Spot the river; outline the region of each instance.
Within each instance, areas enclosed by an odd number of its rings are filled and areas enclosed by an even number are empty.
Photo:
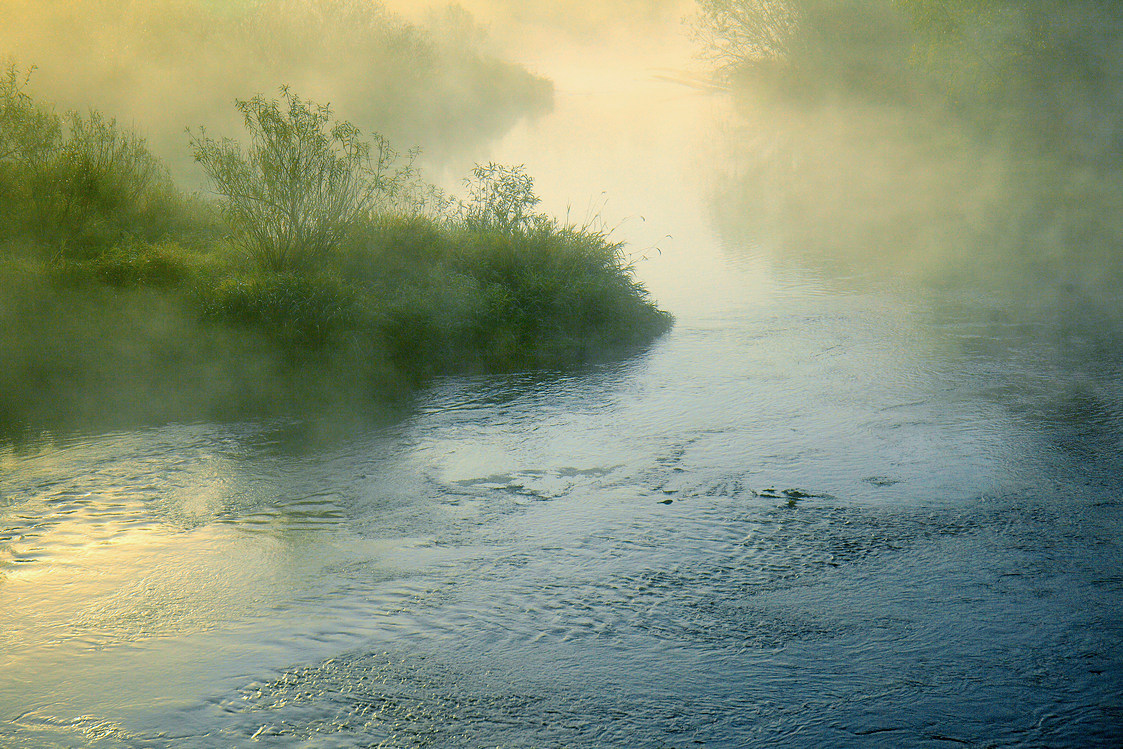
[[[647,58],[628,68],[583,54],[537,64],[559,83],[555,112],[515,129],[487,156],[528,166],[549,211],[614,228],[659,304],[677,315],[674,329],[645,352],[575,372],[446,378],[417,393],[403,413],[353,422],[329,434],[300,421],[174,424],[123,432],[60,436],[0,450],[0,745],[15,747],[420,747],[1109,746],[1123,744],[1123,508],[1123,414],[1119,287],[1026,271],[996,292],[991,279],[937,279],[890,262],[813,262],[773,233],[747,231],[720,206],[744,174],[732,143],[747,142],[728,95],[688,85]]]

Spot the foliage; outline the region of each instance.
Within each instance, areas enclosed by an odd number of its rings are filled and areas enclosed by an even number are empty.
[[[383,137],[375,135],[369,143],[358,128],[348,122],[334,122],[331,107],[307,102],[282,87],[283,102],[259,96],[236,102],[252,141],[247,151],[230,139],[216,141],[201,130],[191,136],[193,154],[224,199],[223,209],[237,239],[263,270],[288,271],[321,261],[339,248],[356,224],[368,217],[408,179],[412,165],[396,166],[397,156]]]
[[[861,101],[946,109],[997,141],[1017,142],[1092,164],[1123,157],[1123,115],[1115,104],[1123,94],[1123,58],[1118,54],[1123,15],[1107,0],[699,0],[698,31],[722,73],[736,83],[766,84],[762,90],[790,98]]]
[[[0,283],[13,303],[0,309],[7,323],[5,363],[23,395],[0,400],[0,411],[21,419],[20,402],[48,394],[71,409],[87,409],[81,387],[126,381],[159,393],[164,379],[176,394],[159,400],[182,404],[182,382],[218,380],[221,396],[255,409],[292,383],[319,393],[392,392],[436,374],[572,366],[651,340],[669,327],[670,317],[655,308],[623,258],[620,245],[593,231],[565,226],[535,211],[540,201],[523,166],[479,165],[465,182],[468,194],[461,204],[426,182],[378,136],[365,139],[354,125],[334,120],[331,110],[282,90],[282,101],[255,98],[237,103],[251,136],[248,148],[192,132],[194,152],[221,192],[222,223],[213,204],[179,193],[142,138],[96,111],[55,115],[25,92],[26,78],[13,66],[0,84],[0,143],[7,144],[0,165],[0,210],[19,221],[1,241]],[[16,332],[15,319],[36,319],[33,339]],[[83,347],[83,356],[67,358],[74,347]],[[247,248],[256,262],[244,263]]]
[[[466,220],[461,213],[445,223],[409,216],[384,216],[344,259],[344,275],[370,296],[376,341],[400,370],[416,377],[459,371],[499,371],[540,367],[567,367],[620,352],[624,348],[651,340],[668,329],[672,319],[653,305],[624,257],[621,245],[598,231],[561,225],[549,218],[526,211],[528,220],[516,225]],[[538,200],[531,190],[522,193],[531,205]],[[520,168],[502,167],[498,173],[519,172]]]
[[[183,147],[183,125],[206,125],[212,133],[231,134],[241,121],[229,103],[257,92],[275,92],[280,83],[291,82],[304,97],[331,103],[338,116],[385,135],[394,143],[423,144],[427,153],[458,156],[503,133],[518,120],[550,109],[553,85],[519,65],[498,59],[478,34],[443,33],[424,24],[407,22],[372,0],[54,0],[8,0],[0,5],[0,60],[4,50],[40,64],[36,87],[66,109],[97,102],[98,108],[144,130],[151,146],[181,183],[195,187],[195,165]]]
[[[507,166],[491,163],[486,165],[475,165],[471,176],[463,180],[469,195],[468,203],[461,203],[461,217],[466,226],[479,231],[497,231],[507,233],[528,229],[541,218],[532,211],[540,202],[533,189],[533,178],[527,174],[523,166]]]
[[[595,231],[564,226],[532,210],[540,201],[523,166],[479,165],[465,182],[470,193],[455,215],[445,219],[411,213],[380,213],[368,215],[341,250],[325,258],[319,269],[337,269],[343,282],[308,268],[280,273],[267,272],[221,281],[203,293],[202,306],[206,317],[258,327],[290,347],[322,347],[344,332],[367,337],[371,351],[382,351],[400,372],[414,379],[457,371],[495,371],[544,366],[570,366],[653,338],[669,328],[672,318],[656,309],[624,260],[621,245]]]
[[[495,359],[516,366],[566,365],[596,357],[599,350],[607,351],[655,337],[669,328],[670,317],[649,303],[645,289],[634,279],[633,269],[623,261],[620,244],[595,231],[560,226],[550,221],[540,221],[533,229],[517,234],[466,232],[458,236],[457,269],[480,284],[480,299],[470,331],[472,340]]]
[[[166,241],[153,244],[133,240],[119,245],[104,253],[95,261],[95,272],[100,281],[110,286],[125,287],[146,286],[171,287],[179,285],[189,278],[191,272],[183,248],[174,242]]]
[[[57,148],[61,137],[61,122],[57,115],[40,107],[25,90],[32,71],[24,73],[12,62],[0,78],[0,236],[17,234],[27,220],[27,208],[33,194],[30,182],[37,169],[41,171],[43,166]]]
[[[27,84],[33,71],[22,73],[14,63],[10,63],[0,78],[0,165],[7,170],[14,166],[26,166],[44,160],[55,148],[60,137],[60,123],[58,117],[40,107],[26,91]]]
[[[1123,18],[1109,3],[1093,0],[976,0],[970,2],[946,0],[894,0],[894,6],[909,19],[913,33],[914,61],[918,66],[941,74],[952,94],[964,99],[979,91],[992,100],[1007,95],[1026,97],[1025,86],[1033,87],[1033,97],[1049,99],[1055,85],[1084,87],[1090,83],[1112,85],[1119,75],[1118,38]]]
[[[71,111],[64,118],[66,136],[59,142],[48,160],[33,171],[31,183],[36,193],[35,214],[36,229],[53,235],[63,254],[95,254],[130,234],[145,233],[146,220],[162,193],[172,190],[163,168],[150,153],[143,138],[120,127],[115,120],[92,111],[86,115]]]
[[[360,309],[355,290],[343,282],[330,276],[302,274],[289,272],[230,276],[210,285],[202,285],[197,289],[198,303],[204,318],[260,329],[285,346],[298,349],[320,348],[337,339],[340,334],[359,325]]]
[[[700,12],[695,21],[695,32],[723,77],[736,81],[750,79],[774,80],[785,93],[799,95],[829,93],[840,91],[884,94],[900,87],[896,80],[907,61],[908,41],[904,34],[907,25],[888,0],[699,0]]]
[[[702,19],[696,26],[696,32],[703,41],[711,57],[718,63],[721,70],[727,72],[753,62],[774,61],[788,57],[801,16],[801,5],[798,0],[697,0]]]
[[[72,287],[81,285],[100,284],[111,287],[124,288],[155,287],[170,290],[188,283],[198,271],[199,261],[179,243],[169,240],[152,243],[130,237],[96,255],[78,259],[56,259],[50,266],[50,275],[53,281]]]
[[[94,110],[84,114],[70,111],[61,117],[39,106],[25,90],[27,79],[12,65],[0,85],[0,182],[4,182],[3,212],[9,216],[9,229],[44,240],[60,258],[92,257],[130,236],[153,239],[157,229],[166,223],[176,202],[176,193],[162,165],[151,155],[143,138]]]

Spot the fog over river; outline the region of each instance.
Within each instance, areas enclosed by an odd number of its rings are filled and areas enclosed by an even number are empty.
[[[63,434],[0,448],[0,742],[3,747],[877,747],[1071,747],[1123,745],[1123,346],[1123,290],[1113,250],[1059,256],[1050,226],[1020,234],[1014,249],[981,226],[1008,200],[1007,173],[960,140],[935,156],[885,140],[891,116],[844,106],[811,115],[707,86],[676,12],[652,16],[637,40],[540,29],[515,59],[555,83],[553,112],[523,121],[471,159],[526,165],[549,213],[605,225],[628,244],[638,276],[677,324],[646,351],[577,371],[441,378],[392,414],[364,415],[335,430],[305,420],[181,423],[110,433]],[[466,164],[450,163],[441,179],[453,183]]]

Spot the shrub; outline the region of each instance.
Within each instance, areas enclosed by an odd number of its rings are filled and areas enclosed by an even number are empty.
[[[462,223],[474,230],[485,231],[513,232],[528,229],[542,218],[532,210],[541,202],[533,190],[533,178],[527,174],[523,166],[507,166],[490,163],[475,166],[471,176],[464,180],[469,196],[469,201],[460,205]]]
[[[282,272],[304,268],[338,250],[357,223],[368,217],[381,201],[388,200],[413,171],[410,163],[396,167],[397,155],[380,135],[364,141],[360,129],[347,122],[334,122],[331,107],[307,102],[282,87],[283,102],[259,97],[235,102],[251,138],[247,152],[232,140],[214,141],[202,130],[190,137],[195,158],[224,199],[223,209],[237,240],[263,270]]]
[[[182,283],[189,276],[189,269],[184,261],[182,248],[171,242],[152,244],[131,241],[111,249],[100,256],[93,263],[98,280],[109,285],[121,287],[146,286],[173,287]]]
[[[406,282],[379,295],[374,331],[378,345],[399,370],[416,380],[440,373],[477,369],[477,351],[472,348],[468,330],[479,302],[479,284],[450,268],[430,267],[427,273],[416,273]]]
[[[210,285],[202,285],[198,292],[198,301],[204,318],[260,328],[281,344],[295,349],[320,348],[336,339],[343,333],[358,326],[362,318],[362,310],[355,290],[340,280],[325,276],[289,273],[266,273],[251,276],[231,277]]]
[[[57,115],[41,108],[25,90],[30,73],[22,73],[13,62],[0,77],[0,230],[6,234],[16,233],[26,222],[28,202],[34,194],[30,188],[29,181],[35,170],[41,166],[57,148],[61,135],[61,122]]]
[[[668,330],[673,318],[657,309],[649,300],[645,288],[634,278],[633,269],[622,259],[621,246],[598,231],[565,227],[541,219],[533,229],[517,233],[483,232],[464,229],[458,239],[457,270],[479,283],[478,301],[468,323],[467,334],[472,346],[482,352],[490,370],[532,366],[566,366],[595,358],[611,350],[647,341]]]
[[[148,150],[144,138],[119,126],[115,120],[92,110],[86,116],[73,111],[64,117],[65,134],[49,159],[37,165],[32,175],[34,232],[52,240],[65,256],[78,257],[96,255],[130,235],[148,236],[150,221],[159,210],[164,195],[174,190],[163,167]]]
[[[13,62],[0,76],[0,164],[8,168],[17,165],[24,166],[45,160],[46,156],[56,148],[61,134],[60,119],[51,112],[42,109],[25,90],[32,71],[23,74]]]
[[[68,259],[93,257],[130,236],[156,239],[157,228],[167,223],[169,211],[179,200],[165,169],[149,151],[144,139],[94,110],[86,114],[70,112],[61,117],[40,106],[25,90],[28,78],[12,64],[0,80],[0,185],[3,189],[2,206],[8,228],[47,243],[58,256]]]
[[[782,59],[789,55],[802,13],[801,3],[791,0],[698,0],[701,18],[696,30],[710,55],[723,71],[729,72],[749,63]]]

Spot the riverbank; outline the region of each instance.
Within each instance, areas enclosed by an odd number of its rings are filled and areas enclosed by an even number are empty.
[[[38,249],[6,247],[2,282],[6,298],[0,313],[4,335],[0,419],[8,425],[162,420],[274,414],[296,408],[341,407],[345,402],[398,396],[435,374],[574,367],[644,343],[667,329],[670,317],[655,308],[620,258],[618,245],[594,232],[556,226],[521,235],[476,232],[426,219],[394,217],[375,229],[372,243],[341,258],[338,266],[313,274],[262,272],[248,266],[221,245],[191,251],[171,242],[122,248],[82,264],[45,261]]]
[[[326,408],[346,410],[357,403],[399,397],[436,375],[568,368],[619,355],[660,335],[672,325],[634,276],[621,244],[594,226],[571,226],[534,211],[533,179],[519,167],[481,166],[465,182],[470,194],[461,201],[428,184],[377,135],[372,169],[370,145],[350,123],[334,121],[331,111],[283,91],[284,104],[258,97],[238,106],[259,107],[253,141],[244,152],[230,141],[193,140],[200,161],[212,156],[243,181],[234,187],[213,171],[218,200],[183,194],[137,134],[98,114],[58,116],[28,95],[14,66],[5,80],[3,137],[10,148],[0,170],[6,231],[0,239],[0,279],[5,301],[0,308],[0,423],[8,430],[268,416]],[[282,131],[295,167],[285,174],[262,164],[262,143]],[[280,205],[283,191],[285,210],[257,211],[256,205]],[[329,176],[306,178],[317,165]]]

